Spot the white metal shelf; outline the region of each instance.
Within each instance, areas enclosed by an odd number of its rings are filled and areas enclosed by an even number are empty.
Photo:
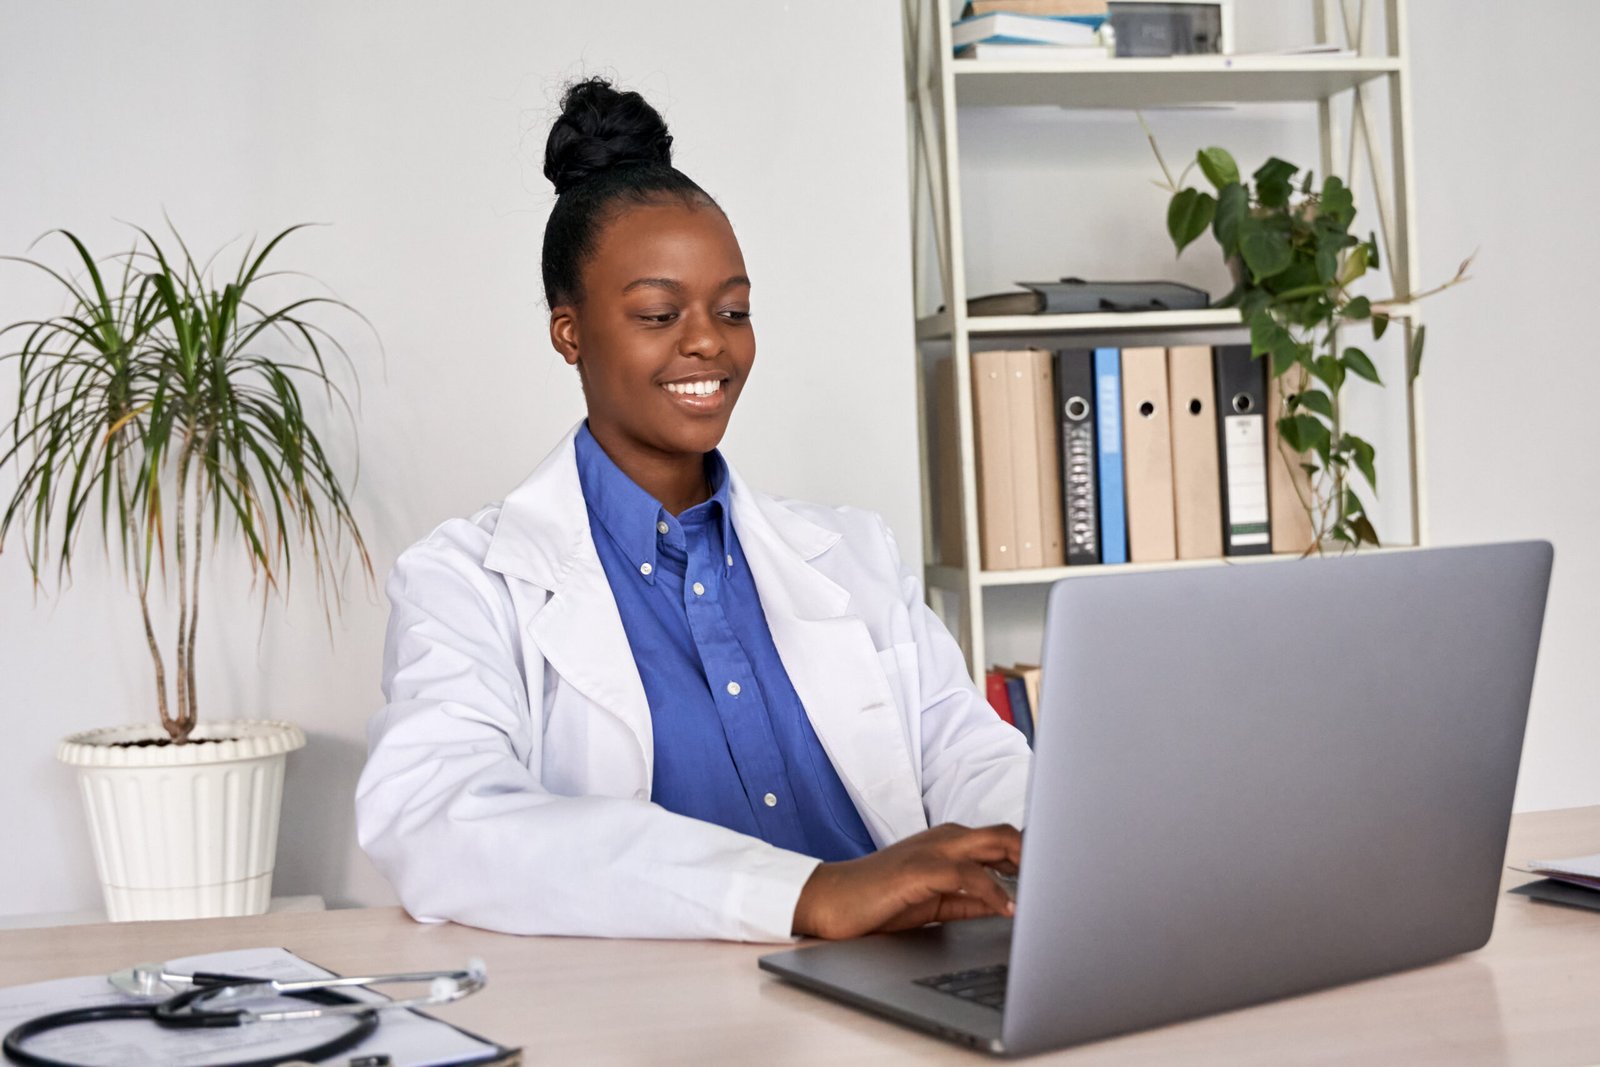
[[[1180,311],[1118,312],[1041,315],[969,316],[964,323],[968,336],[1014,336],[1069,335],[1083,333],[1135,333],[1242,327],[1241,315],[1235,308],[1207,308]],[[951,340],[954,333],[948,311],[918,319],[915,335],[919,341]],[[1411,304],[1397,304],[1386,307],[1391,318],[1408,319],[1416,317],[1416,307]]]
[[[1375,203],[1386,271],[1400,300],[1417,292],[1405,0],[1310,0],[1317,40],[1353,49],[1356,56],[1211,56],[1042,62],[954,60],[950,26],[956,0],[903,0],[914,270],[919,294],[935,262],[942,312],[916,320],[917,406],[924,522],[924,559],[937,559],[935,532],[949,513],[935,515],[932,471],[936,448],[952,447],[960,482],[958,498],[938,505],[959,510],[961,555],[977,569],[980,553],[976,450],[970,373],[972,352],[1004,345],[1081,346],[1104,343],[1202,344],[1243,327],[1236,309],[1040,316],[969,316],[958,114],[964,107],[1049,106],[1071,109],[1128,109],[1243,104],[1313,104],[1320,143],[1319,174],[1338,174],[1353,186],[1370,172],[1372,185],[1356,191],[1358,203]],[[929,565],[924,571],[930,603],[953,623],[975,677],[981,680],[986,663],[985,589],[1046,584],[1060,579],[1299,558],[1287,555],[998,571]],[[1405,381],[1406,461],[1410,476],[1410,545],[1426,544],[1420,391],[1415,380]],[[931,357],[947,357],[955,425],[937,424],[930,409]],[[1388,308],[1404,350],[1408,351],[1421,325],[1414,305]],[[1386,123],[1375,128],[1371,92],[1379,84],[1385,89]],[[1348,154],[1339,152],[1341,133],[1335,98],[1350,117]],[[1387,165],[1377,145],[1380,131],[1391,141]],[[1368,29],[1382,21],[1382,44],[1376,46]]]
[[[1400,60],[1386,57],[1327,58],[1262,56],[1193,56],[1155,59],[1114,59],[1049,63],[963,59],[951,61],[958,106],[1046,106],[1124,109],[1201,105],[1319,102],[1401,69]]]
[[[968,588],[974,578],[979,587],[1023,586],[1052,584],[1058,580],[1240,564],[1255,564],[1294,561],[1304,558],[1301,553],[1278,553],[1271,554],[1135,563],[1087,565],[1009,570],[982,570],[971,576],[965,568],[931,564],[925,565],[925,584],[932,588],[960,591]],[[1399,551],[1413,546],[1397,546],[1383,551]]]

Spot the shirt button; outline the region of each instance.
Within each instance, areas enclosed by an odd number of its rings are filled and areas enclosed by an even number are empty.
[[[657,525],[657,529],[660,534],[667,534],[669,530],[668,524],[661,520]]]
[[[646,562],[641,564],[639,569],[641,574],[647,576],[651,574],[653,569],[650,563]]]
[[[694,593],[698,596],[704,595],[705,589],[702,583],[696,582],[692,587]]]
[[[726,561],[726,565],[731,568],[733,565],[733,559],[730,553],[725,557]]]
[[[741,688],[737,682],[730,681],[726,686],[726,690],[729,695],[737,696],[741,693]]]
[[[766,806],[770,808],[777,806],[777,798],[773,793],[769,792],[764,795],[763,800]]]

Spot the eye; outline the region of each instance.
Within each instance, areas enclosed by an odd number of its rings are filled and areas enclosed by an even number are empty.
[[[652,314],[648,313],[639,315],[638,318],[642,321],[659,325],[664,325],[669,323],[677,317],[677,312],[662,312]]]
[[[751,312],[746,310],[730,310],[722,313],[733,321],[739,323],[747,322],[751,317]]]

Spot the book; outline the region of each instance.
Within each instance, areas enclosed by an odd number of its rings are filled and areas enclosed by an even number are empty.
[[[1021,677],[1025,685],[1033,722],[1036,730],[1039,717],[1040,701],[1040,688],[1042,673],[1040,665],[1034,664],[1016,663],[1012,669]]]
[[[1215,396],[1212,365],[1212,349],[1208,346],[1176,346],[1167,350],[1171,422],[1177,556],[1181,559],[1207,559],[1223,556],[1221,498],[1217,425],[1212,409]]]
[[[956,49],[955,58],[983,61],[1037,62],[1078,62],[1104,60],[1110,57],[1109,51],[1102,46],[1067,46],[1063,45],[981,42]]]
[[[981,565],[986,570],[1016,569],[1016,523],[1014,497],[1016,490],[1010,457],[1010,442],[1006,393],[1006,353],[1002,351],[981,351],[971,353],[972,401],[975,429],[976,459]]]
[[[1006,685],[1006,678],[997,667],[986,672],[985,679],[987,701],[1002,721],[1014,725],[1009,695]]]
[[[1122,450],[1120,352],[1117,348],[1096,348],[1094,352],[1096,391],[1096,430],[1098,494],[1100,528],[1101,562],[1105,564],[1127,563],[1127,553],[1123,455]]]
[[[1061,471],[1067,565],[1091,565],[1100,563],[1099,522],[1096,465],[1097,461],[1094,354],[1091,349],[1062,350],[1056,354],[1054,385],[1061,451]]]
[[[1107,0],[968,0],[961,12],[962,18],[998,12],[1057,17],[1072,17],[1086,20],[1093,19],[1096,25],[1107,16]]]
[[[1215,348],[1216,410],[1219,421],[1219,442],[1225,555],[1268,554],[1271,550],[1266,458],[1267,420],[1265,364],[1252,355],[1250,344],[1222,346]]]
[[[1008,668],[998,668],[1004,681],[1009,705],[1012,715],[1012,723],[1022,734],[1031,747],[1034,737],[1033,719],[1025,682],[1018,671]]]
[[[1031,397],[1033,405],[1031,420],[1037,454],[1037,485],[1042,525],[1040,540],[1043,567],[1057,567],[1066,565],[1065,540],[1065,520],[1062,501],[1061,462],[1058,427],[1054,406],[1053,357],[1049,351],[1033,348],[1029,353],[1032,378]]]
[[[1040,460],[1034,398],[1036,376],[1032,350],[1005,351],[1006,421],[1013,490],[1012,498],[1015,548],[1013,566],[1020,568],[1037,568],[1043,566],[1043,534],[1044,526],[1040,484]]]
[[[1018,14],[1002,11],[961,19],[952,25],[951,34],[953,46],[957,48],[981,42],[1088,46],[1095,44],[1095,30],[1090,26],[1060,18]]]
[[[1282,377],[1268,375],[1267,435],[1268,496],[1272,551],[1279,553],[1303,553],[1310,549],[1315,535],[1311,518],[1303,502],[1312,499],[1310,475],[1300,466],[1306,459],[1283,445],[1277,424],[1284,411],[1283,390],[1286,381],[1291,395],[1305,388],[1308,376],[1303,366],[1296,365]]]
[[[927,440],[925,444],[931,466],[931,486],[935,559],[944,566],[961,567],[965,557],[961,459],[958,436],[958,422],[954,358],[947,357],[928,361],[925,386],[932,415],[926,426]]]
[[[1129,347],[1121,352],[1125,487],[1128,557],[1133,562],[1157,562],[1177,559],[1174,507],[1172,437],[1165,347]]]

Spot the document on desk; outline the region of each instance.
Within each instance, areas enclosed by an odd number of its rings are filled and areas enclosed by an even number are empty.
[[[1526,869],[1529,873],[1539,874],[1546,877],[1591,889],[1600,890],[1600,853],[1586,856],[1557,860],[1542,860],[1529,862]]]
[[[39,1035],[26,1044],[28,1051],[90,1067],[133,1064],[158,1064],[186,1067],[228,1059],[286,1057],[331,1039],[353,1026],[349,1015],[307,1020],[253,1023],[234,1028],[176,1030],[162,1028],[144,1019],[113,1020],[71,1027]],[[338,1059],[388,1054],[394,1067],[427,1067],[505,1062],[511,1051],[412,1010],[382,1012],[376,1033]],[[111,1004],[150,1002],[115,990],[104,974],[0,989],[0,1034],[36,1017],[64,1010]],[[167,969],[184,974],[205,971],[280,979],[329,978],[333,974],[279,947],[213,953],[166,961]],[[349,995],[378,1002],[388,999],[370,990],[352,989]]]

